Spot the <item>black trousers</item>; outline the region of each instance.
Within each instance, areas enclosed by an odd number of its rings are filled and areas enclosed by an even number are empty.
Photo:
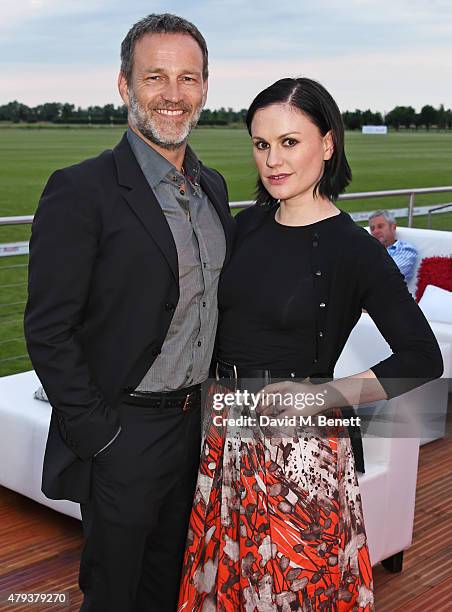
[[[81,558],[79,584],[84,596],[81,611],[89,612],[174,612],[177,606],[181,569],[190,514],[199,466],[201,429],[199,404],[189,410],[141,407],[125,403],[120,406],[122,430],[117,439],[93,461],[92,493],[90,502],[81,506],[85,543]]]

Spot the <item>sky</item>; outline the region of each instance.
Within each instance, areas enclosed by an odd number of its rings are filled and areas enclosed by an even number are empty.
[[[172,12],[193,21],[205,36],[209,48],[210,68],[208,108],[231,107],[236,110],[247,107],[258,92],[279,78],[290,76],[306,76],[320,81],[332,94],[342,111],[359,108],[387,112],[397,105],[413,105],[418,112],[424,104],[452,106],[452,2],[447,0],[190,0],[169,2],[133,0],[0,0],[3,18],[0,22],[0,105],[15,99],[30,106],[50,101],[67,102],[82,106],[122,103],[116,88],[120,44],[131,25],[151,12]]]

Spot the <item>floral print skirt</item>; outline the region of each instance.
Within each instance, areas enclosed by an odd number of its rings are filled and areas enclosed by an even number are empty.
[[[361,502],[350,441],[344,428],[311,427],[308,432],[297,428],[291,436],[275,435],[259,425],[225,426],[220,417],[235,418],[242,413],[242,407],[236,405],[220,411],[213,409],[213,394],[229,391],[216,383],[209,390],[206,426],[197,485],[186,546],[178,611],[226,612],[241,611],[248,612],[373,611],[373,583],[362,513]]]

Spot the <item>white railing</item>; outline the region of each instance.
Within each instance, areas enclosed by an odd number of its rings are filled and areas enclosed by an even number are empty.
[[[447,207],[448,208],[452,207],[452,203],[448,203],[448,204],[439,205],[432,208],[428,211],[428,228],[431,229],[432,221],[432,214],[440,211],[444,211]]]
[[[339,201],[348,201],[375,198],[379,198],[399,196],[408,196],[407,216],[408,218],[408,227],[412,227],[414,214],[427,214],[443,207],[449,206],[449,204],[445,204],[440,207],[421,207],[427,211],[415,211],[415,195],[445,193],[452,192],[452,186],[444,186],[442,187],[415,188],[405,189],[389,190],[362,192],[343,194],[338,197]],[[33,220],[33,215],[26,216],[0,217],[0,226],[7,225],[30,224]],[[253,199],[244,201],[236,201],[230,203],[230,208],[233,209],[251,207],[254,203]],[[365,211],[361,213],[351,213],[351,215],[364,215],[368,213]]]
[[[343,194],[338,197],[339,201],[348,201],[375,198],[391,197],[396,196],[408,196],[408,205],[406,209],[406,215],[402,215],[408,217],[408,227],[412,227],[413,219],[413,215],[428,214],[434,210],[440,208],[422,207],[423,210],[415,211],[415,199],[416,195],[442,193],[452,192],[452,186],[446,186],[442,187],[418,188],[389,190]],[[248,200],[249,201],[233,202],[230,205],[231,209],[238,208],[245,208],[253,205],[254,201]],[[360,213],[350,213],[354,220],[365,220],[365,214],[370,215],[372,211]],[[354,217],[360,216],[358,219]]]

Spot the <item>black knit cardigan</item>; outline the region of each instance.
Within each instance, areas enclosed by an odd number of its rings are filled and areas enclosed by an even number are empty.
[[[312,241],[311,260],[316,306],[316,319],[310,347],[312,364],[311,379],[332,379],[335,365],[353,328],[360,317],[363,309],[367,311],[392,350],[392,355],[371,367],[390,399],[442,375],[443,365],[440,349],[433,333],[421,310],[408,290],[403,276],[383,245],[363,228],[357,225],[344,210],[339,215],[309,226]],[[237,227],[236,241],[242,241],[266,221],[268,215],[275,214],[276,206],[269,207],[256,205],[236,215]],[[356,431],[351,431],[357,469],[363,471],[361,438]]]

